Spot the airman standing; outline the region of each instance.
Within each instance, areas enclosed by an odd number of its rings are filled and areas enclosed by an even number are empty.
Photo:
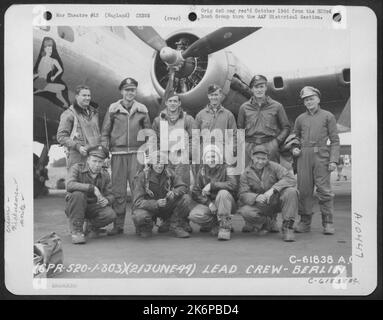
[[[340,146],[336,123],[336,120],[333,114],[320,108],[320,101],[321,95],[319,90],[310,86],[306,86],[300,91],[300,96],[307,110],[296,119],[294,128],[294,132],[301,142],[301,149],[295,148],[292,153],[298,157],[297,165],[298,187],[300,198],[299,214],[301,219],[296,228],[296,232],[309,232],[310,230],[313,206],[313,194],[315,185],[321,213],[323,229],[324,234],[334,234],[335,230],[333,226],[333,199],[334,195],[331,189],[331,181],[330,183],[331,172],[335,170],[339,157]],[[330,140],[330,145],[326,145],[328,140]]]

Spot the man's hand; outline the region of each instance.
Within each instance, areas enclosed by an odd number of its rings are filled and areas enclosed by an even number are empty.
[[[216,213],[218,210],[214,203],[212,201],[209,205],[209,208],[212,213]]]
[[[205,196],[209,195],[211,190],[211,185],[210,183],[206,185],[202,190],[202,195]]]
[[[268,199],[265,194],[261,194],[257,196],[256,201],[257,202],[262,204],[266,204],[268,200]]]
[[[301,151],[299,148],[296,147],[292,149],[292,154],[294,157],[298,157],[300,155]]]
[[[102,207],[106,207],[108,205],[108,201],[105,197],[101,196],[103,197],[98,200],[98,204]]]
[[[274,193],[274,189],[272,188],[269,189],[269,190],[264,193],[264,195],[266,198],[266,203],[269,203],[269,201],[271,197]]]
[[[80,146],[79,149],[80,154],[83,156],[87,156],[88,152],[87,154],[87,150],[84,146]]]
[[[172,200],[176,197],[175,196],[174,190],[173,192],[172,190],[168,192],[166,196],[167,199]]]
[[[332,162],[330,162],[328,168],[328,169],[330,172],[334,171],[337,167],[336,163]]]
[[[165,199],[158,199],[157,202],[158,207],[165,207],[167,203],[167,200]]]

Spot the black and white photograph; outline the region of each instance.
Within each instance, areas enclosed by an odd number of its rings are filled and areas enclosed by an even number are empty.
[[[34,64],[21,75],[29,82],[28,111],[32,116],[27,127],[18,124],[15,132],[28,137],[22,143],[31,143],[18,156],[32,160],[28,152],[33,150],[33,165],[28,165],[28,196],[20,176],[8,176],[10,197],[6,198],[6,235],[20,237],[20,232],[30,232],[23,244],[31,250],[32,281],[36,281],[40,294],[46,294],[47,287],[60,294],[111,293],[116,280],[127,281],[127,294],[218,294],[214,284],[223,289],[224,294],[263,294],[279,292],[283,294],[330,292],[341,294],[362,281],[356,276],[356,259],[362,259],[366,242],[362,222],[372,226],[377,212],[360,212],[352,206],[359,203],[365,184],[355,180],[359,156],[353,153],[364,140],[355,137],[354,124],[364,112],[354,113],[354,74],[363,67],[352,58],[355,45],[352,28],[319,27],[312,24],[288,27],[277,19],[313,19],[326,10],[288,7],[267,9],[255,6],[241,13],[241,6],[232,7],[236,14],[267,15],[274,25],[250,22],[240,25],[220,14],[221,22],[209,25],[160,23],[149,19],[138,23],[91,23],[92,8],[86,6],[76,11],[64,6],[56,10],[52,5],[50,22],[44,10],[45,23],[31,26],[28,63]],[[84,18],[85,23],[57,23],[55,17],[65,11],[67,17]],[[198,20],[205,14],[218,17],[213,8],[198,10]],[[365,114],[373,114],[377,106],[367,105]],[[373,121],[367,119],[365,125],[375,131]],[[268,281],[273,284],[272,288],[260,288]],[[20,110],[4,120],[13,121]],[[116,293],[125,293],[122,282]]]

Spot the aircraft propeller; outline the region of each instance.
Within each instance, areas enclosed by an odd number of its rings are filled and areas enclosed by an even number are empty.
[[[188,58],[196,58],[211,54],[227,47],[231,45],[260,29],[260,27],[223,27],[218,29],[199,39],[193,43],[183,51],[174,49],[167,46],[166,42],[157,32],[154,28],[147,26],[143,27],[128,27],[135,35],[155,50],[159,52],[161,60],[168,66],[168,80],[161,106],[163,108],[164,104],[173,88],[175,77],[175,72],[182,72],[182,69],[189,64]]]

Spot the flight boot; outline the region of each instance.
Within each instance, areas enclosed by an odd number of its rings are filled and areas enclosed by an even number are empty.
[[[332,235],[335,233],[335,229],[333,225],[333,216],[330,212],[330,214],[322,214],[322,218],[323,234],[328,235]]]
[[[152,233],[154,222],[152,217],[145,217],[143,221],[140,221],[139,225],[138,223],[137,225],[135,220],[134,219],[136,229],[136,233],[139,237],[144,238],[150,238],[152,235]]]
[[[242,232],[245,233],[249,233],[254,231],[255,230],[255,226],[250,224],[249,224],[246,222],[242,229]]]
[[[146,225],[142,225],[140,226],[136,226],[136,233],[139,237],[144,238],[148,238],[152,237],[152,228]]]
[[[335,233],[335,229],[332,223],[325,223],[323,229],[323,234],[328,235],[333,235]]]
[[[190,237],[190,233],[186,231],[179,225],[171,225],[170,227],[170,231],[172,232],[175,237],[180,238],[188,238]]]
[[[124,231],[123,227],[124,225],[124,221],[120,221],[122,220],[118,218],[113,222],[113,228],[107,232],[107,235],[110,236],[114,236],[120,234],[122,234]]]
[[[71,234],[71,238],[72,244],[85,244],[86,242],[85,235],[83,233],[79,232],[76,232]]]
[[[293,230],[294,220],[284,220],[282,224],[282,235],[283,241],[288,242],[293,242],[295,241],[294,228]]]
[[[188,219],[182,219],[180,222],[181,227],[186,231],[186,232],[191,233],[193,232],[192,227],[191,227]]]
[[[83,229],[84,221],[80,220],[76,220],[71,223],[71,240],[73,244],[85,244],[86,242],[86,240]]]
[[[219,222],[218,235],[218,240],[230,240],[231,234],[231,218],[229,217],[221,217]]]
[[[102,228],[97,228],[93,226],[89,223],[88,222],[87,228],[85,234],[87,238],[94,239],[104,236],[105,236],[108,234],[107,230],[106,230]]]
[[[165,233],[169,232],[170,228],[170,221],[168,219],[164,220],[161,219],[161,223],[159,227],[158,228],[158,233]]]
[[[311,225],[312,215],[302,215],[299,217],[301,217],[300,221],[294,229],[296,233],[306,233],[311,231]]]
[[[277,217],[275,216],[271,217],[268,220],[266,228],[270,233],[279,233],[280,231],[280,230],[277,224]]]

